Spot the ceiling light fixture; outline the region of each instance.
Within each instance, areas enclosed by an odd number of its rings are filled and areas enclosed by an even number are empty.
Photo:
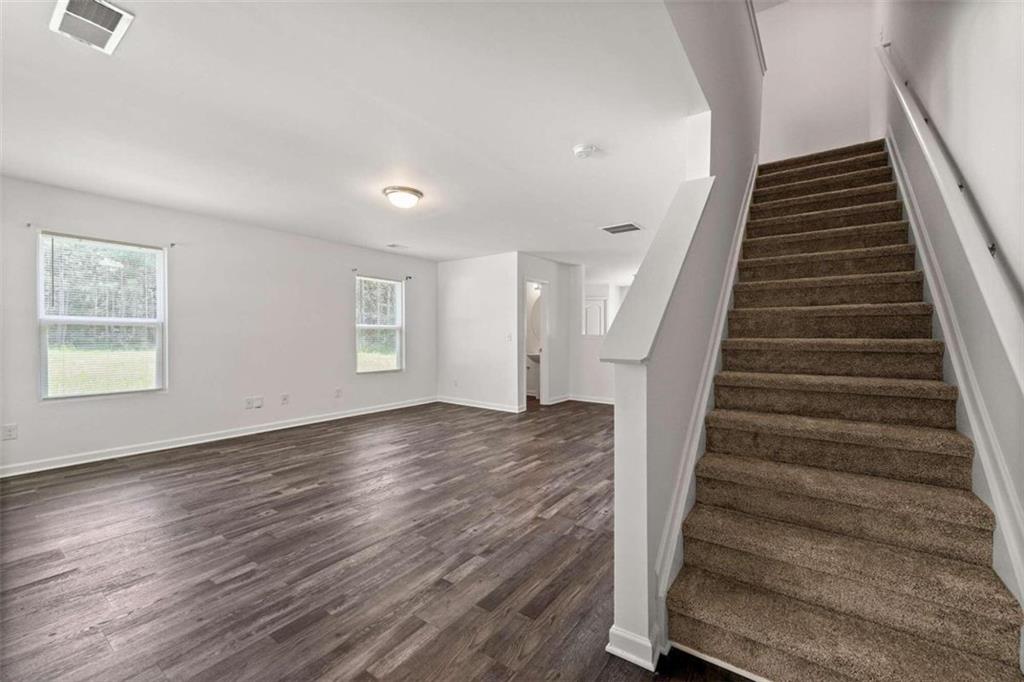
[[[390,203],[396,207],[406,209],[415,207],[423,196],[422,192],[414,188],[402,186],[388,186],[383,189],[383,193]]]
[[[572,149],[574,156],[578,159],[585,159],[590,157],[601,150],[597,145],[591,144],[577,144]]]

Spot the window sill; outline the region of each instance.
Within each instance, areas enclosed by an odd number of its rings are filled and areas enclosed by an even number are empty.
[[[61,396],[41,396],[39,400],[43,403],[59,403],[67,401],[113,399],[141,395],[159,394],[169,392],[165,386],[160,388],[145,389],[104,393]]]

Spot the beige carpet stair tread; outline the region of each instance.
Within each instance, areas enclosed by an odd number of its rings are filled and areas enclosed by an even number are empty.
[[[767,373],[856,376],[938,380],[943,378],[943,343],[928,339],[794,338],[761,338],[752,337],[726,339],[722,345],[722,369],[728,371]]]
[[[939,400],[956,400],[958,392],[956,387],[940,381],[926,380],[839,376],[835,375],[807,375],[742,372],[731,372],[725,371],[719,373],[715,380],[716,386],[726,386],[767,388],[783,390],[851,393],[861,395],[900,397],[908,397]]]
[[[764,315],[778,312],[795,315],[802,315],[816,317],[825,317],[829,316],[842,317],[850,316],[885,317],[904,315],[931,315],[933,311],[932,304],[912,302],[907,303],[863,304],[849,304],[826,306],[789,306],[770,308],[744,309],[733,309],[729,314],[737,316]]]
[[[681,642],[685,642],[684,647],[715,659],[724,660],[738,668],[755,674],[774,682],[856,682],[851,678],[840,674],[774,648],[707,623],[690,618],[678,612],[669,610],[669,643],[678,648]],[[733,677],[725,678],[716,676],[711,678],[716,682],[734,681]]]
[[[848,443],[866,446],[925,452],[969,459],[973,456],[973,447],[970,440],[955,430],[893,425],[869,422],[860,422],[789,415],[715,409],[707,415],[707,425],[722,428],[750,431],[840,443]]]
[[[796,289],[818,289],[836,287],[858,287],[887,284],[916,283],[923,282],[923,273],[919,271],[905,271],[905,272],[861,274],[772,280],[751,282],[739,282],[735,284],[734,291],[739,292],[753,292],[780,291]]]
[[[792,209],[792,213],[803,213],[800,208],[809,205],[826,205],[834,202],[840,202],[845,206],[851,206],[855,201],[862,204],[890,200],[896,196],[896,183],[890,181],[871,185],[829,190],[819,193],[766,201],[759,201],[755,199],[751,205],[751,218],[761,218],[764,213],[776,211],[780,209]],[[887,199],[871,198],[885,195]],[[812,211],[821,209],[807,209]],[[837,207],[841,204],[836,203]]]
[[[897,220],[845,227],[840,227],[746,238],[743,243],[744,251],[772,246],[817,245],[833,241],[858,239],[864,241],[874,238],[887,238],[892,235],[899,235],[900,241],[887,244],[873,244],[876,246],[906,243],[906,234],[910,224],[906,221]],[[805,253],[820,252],[824,250],[819,246],[815,251],[802,251],[801,254]]]
[[[1020,674],[1007,665],[922,639],[896,629],[816,606],[706,571],[694,568],[683,573],[668,593],[669,610],[752,640],[854,679],[869,680],[936,681],[1021,680]]]
[[[891,627],[940,644],[948,644],[969,653],[1013,664],[1017,659],[1018,632],[1016,626],[996,622],[960,609],[917,599],[895,592],[794,565],[739,551],[720,545],[691,538],[687,543],[685,559],[687,568],[691,566],[811,604]]]
[[[741,339],[724,339],[721,347],[725,350],[761,350],[768,351],[789,350],[844,353],[852,352],[865,353],[899,353],[903,354],[916,353],[934,355],[942,355],[944,351],[944,342],[928,339],[826,339],[804,338],[789,339],[781,338],[741,338]]]
[[[828,161],[882,152],[885,150],[885,139],[877,139],[842,147],[829,149],[761,164],[758,168],[758,175],[768,174],[787,169],[808,165],[815,165]]]
[[[892,177],[892,168],[887,166],[882,166],[835,175],[794,182],[755,190],[752,198],[753,202],[771,201],[820,193],[839,189],[879,184],[890,181]]]
[[[839,175],[862,169],[888,166],[889,162],[886,152],[880,151],[851,156],[834,160],[827,160],[820,163],[813,163],[775,171],[758,174],[755,181],[755,188],[760,189],[817,178]]]
[[[851,227],[882,222],[898,221],[902,216],[902,202],[893,200],[855,206],[818,210],[782,216],[747,220],[746,234],[753,238],[781,234],[787,234],[841,227]]]
[[[882,543],[775,521],[725,509],[697,504],[684,522],[684,537],[697,539],[775,560],[784,562],[953,608],[958,608],[1006,625],[1020,626],[1024,616],[1012,595],[990,568]]]
[[[903,255],[915,253],[915,246],[908,244],[897,244],[893,245],[836,251],[817,252],[744,259],[739,260],[739,269],[777,265],[800,264],[809,262],[866,259],[871,259],[891,255]],[[781,237],[769,237],[763,239],[781,239]],[[859,229],[857,228],[839,228],[843,229]]]
[[[697,476],[728,481],[752,487],[761,488],[898,514],[912,514],[935,520],[992,531],[995,526],[993,513],[975,495],[966,491],[869,476],[824,470],[818,468],[712,452],[708,452],[701,459],[697,468]]]

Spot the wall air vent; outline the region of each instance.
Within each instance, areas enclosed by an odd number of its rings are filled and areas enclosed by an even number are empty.
[[[102,0],[57,0],[49,26],[51,30],[75,39],[107,54],[112,54],[134,18],[132,14],[126,12]]]
[[[614,235],[638,231],[642,229],[639,225],[632,223],[627,223],[623,224],[619,224],[601,228],[602,229],[610,234]]]

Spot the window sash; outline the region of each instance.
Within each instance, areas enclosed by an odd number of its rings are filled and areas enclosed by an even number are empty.
[[[167,250],[163,247],[49,231],[40,230],[37,234],[37,315],[39,339],[39,391],[42,400],[63,400],[71,398],[90,398],[114,395],[133,394],[166,390],[168,370],[166,315],[166,268]],[[156,284],[155,317],[110,317],[75,315],[55,315],[47,313],[45,294],[46,287],[45,250],[44,241],[45,237],[60,237],[117,246],[149,249],[157,252],[155,280]],[[156,328],[156,349],[155,386],[150,388],[88,393],[49,395],[49,355],[48,328],[58,325],[130,327]]]
[[[357,374],[370,374],[382,372],[397,372],[405,370],[405,303],[406,294],[404,281],[378,277],[359,275],[355,276],[355,292],[356,296],[355,305],[355,368]],[[379,282],[393,285],[397,291],[396,302],[396,316],[397,322],[393,324],[362,323],[362,290],[361,281]],[[360,340],[359,331],[365,331],[375,330],[396,331],[396,342],[395,361],[396,367],[387,369],[360,369],[359,362],[359,344]]]
[[[40,374],[39,378],[41,399],[45,401],[62,400],[77,398],[87,398],[161,391],[166,389],[166,328],[163,323],[153,322],[138,322],[111,324],[104,321],[108,318],[100,318],[101,322],[84,322],[77,318],[72,322],[62,322],[56,323],[41,321],[39,329]],[[54,326],[97,326],[131,327],[152,328],[156,330],[155,335],[155,374],[153,386],[144,388],[75,393],[49,394],[49,363],[50,347],[48,339],[49,329]]]
[[[86,316],[70,315],[60,316],[47,313],[45,293],[46,285],[45,279],[46,271],[44,239],[48,237],[69,239],[102,244],[154,251],[158,253],[155,276],[156,290],[156,308],[154,317],[115,318],[111,317],[101,318],[107,320],[129,320],[133,322],[150,321],[164,321],[166,306],[166,249],[162,247],[115,240],[97,238],[59,232],[40,230],[37,235],[37,312],[40,320],[47,319],[74,318],[75,321],[83,319],[97,319],[96,316]]]

